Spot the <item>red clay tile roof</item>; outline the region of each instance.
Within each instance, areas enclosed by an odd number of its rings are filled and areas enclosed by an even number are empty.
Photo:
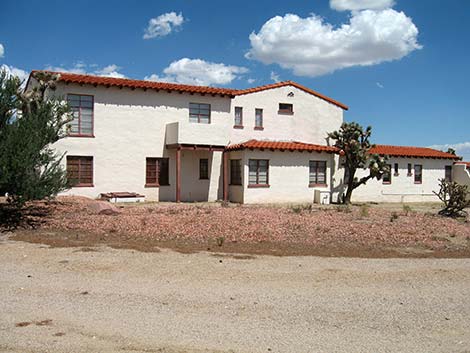
[[[377,145],[370,149],[368,153],[374,154],[385,155],[397,157],[408,157],[427,158],[450,159],[458,159],[459,157],[455,155],[448,153],[429,148],[421,147],[401,146],[381,145]]]
[[[348,106],[347,106],[342,103],[317,92],[295,82],[291,81],[285,81],[272,84],[250,88],[242,90],[238,90],[235,94],[237,95],[241,95],[253,93],[265,90],[287,86],[292,86],[304,91],[315,96],[331,103],[345,110],[348,110]]]
[[[335,147],[297,142],[263,141],[255,140],[254,139],[242,143],[230,145],[226,147],[226,151],[232,151],[248,149],[261,149],[296,151],[322,152],[333,153],[337,153],[340,151]]]
[[[59,72],[52,72],[60,75],[59,81],[67,83],[71,83],[97,85],[103,85],[108,87],[131,88],[135,89],[135,88],[171,91],[206,94],[229,96],[233,97],[235,90],[231,89],[212,87],[187,85],[171,83],[157,82],[150,81],[119,78],[104,77],[98,76],[69,73]],[[32,71],[33,73],[37,71]]]
[[[187,85],[171,83],[149,81],[107,77],[60,72],[51,72],[60,75],[59,80],[66,83],[71,83],[97,85],[103,85],[108,87],[131,88],[151,89],[204,94],[209,94],[227,96],[233,97],[237,95],[242,95],[290,85],[338,106],[343,109],[348,110],[347,106],[339,102],[310,89],[295,82],[291,81],[286,81],[268,85],[241,90],[226,88],[222,88],[203,86]],[[30,73],[38,72],[40,70],[35,70]]]

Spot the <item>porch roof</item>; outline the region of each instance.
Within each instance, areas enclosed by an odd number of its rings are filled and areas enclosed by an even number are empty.
[[[320,152],[335,153],[339,153],[339,149],[335,147],[322,145],[312,144],[294,141],[287,142],[277,141],[261,141],[252,139],[252,140],[237,144],[233,144],[226,147],[226,151],[233,151],[249,149],[253,150],[254,149],[265,150],[263,149],[286,151],[297,151]]]

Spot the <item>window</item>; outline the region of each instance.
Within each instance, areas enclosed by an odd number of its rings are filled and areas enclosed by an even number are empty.
[[[146,158],[146,182],[145,186],[150,187],[155,187],[165,185],[169,185],[169,158]]]
[[[412,176],[412,164],[410,163],[408,163],[408,170],[407,175],[408,177]]]
[[[255,111],[255,129],[263,130],[263,109],[256,108]]]
[[[293,104],[287,103],[279,103],[279,108],[278,113],[283,114],[293,114]]]
[[[453,181],[452,180],[452,166],[445,166],[445,180],[449,182]]]
[[[394,163],[394,176],[399,176],[399,167],[398,163]]]
[[[414,182],[417,184],[421,184],[422,182],[422,165],[414,165]]]
[[[199,179],[209,179],[209,166],[208,159],[200,159],[199,162]]]
[[[210,111],[211,109],[210,104],[196,103],[190,103],[189,106],[189,118],[190,122],[199,123],[209,124],[210,122]]]
[[[234,123],[234,127],[238,127],[239,128],[243,127],[243,108],[241,107],[235,107],[235,114]]]
[[[94,101],[93,96],[85,95],[67,94],[67,101],[71,109],[73,119],[70,123],[70,135],[81,136],[93,136],[93,113]]]
[[[66,168],[68,181],[75,187],[93,186],[93,157],[87,156],[67,156],[66,161]]]
[[[326,185],[326,161],[310,161],[309,164],[309,185],[313,186],[314,185]]]
[[[258,186],[263,187],[269,187],[268,180],[269,160],[253,159],[249,159],[249,186],[254,187]]]
[[[387,169],[384,173],[382,177],[383,184],[391,184],[391,175],[392,165],[388,164],[386,165]]]
[[[233,185],[242,185],[241,166],[241,160],[237,159],[237,160],[232,159],[231,161],[230,159],[230,184]]]

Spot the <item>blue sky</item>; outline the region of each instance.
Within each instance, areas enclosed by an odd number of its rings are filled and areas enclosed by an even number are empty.
[[[249,1],[224,2],[214,1],[79,1],[41,1],[3,0],[0,16],[0,64],[18,74],[44,68],[143,79],[161,80],[240,88],[270,83],[276,80],[293,80],[349,105],[350,109],[345,115],[345,120],[373,126],[373,142],[388,144],[447,147],[452,144],[465,159],[470,160],[470,114],[466,103],[470,101],[468,84],[470,77],[468,36],[470,32],[470,0],[429,0],[423,1],[401,0],[369,0]]]

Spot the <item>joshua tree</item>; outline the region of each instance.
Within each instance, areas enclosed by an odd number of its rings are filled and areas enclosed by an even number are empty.
[[[350,204],[353,190],[365,183],[370,179],[375,178],[379,180],[382,178],[383,174],[390,171],[386,163],[386,159],[379,156],[369,154],[369,150],[374,146],[369,141],[372,129],[369,125],[366,129],[354,122],[342,124],[339,130],[329,133],[328,137],[335,140],[335,146],[341,150],[345,161],[345,172],[347,189],[343,199],[343,204]],[[355,175],[357,170],[369,168],[369,175],[358,179]]]
[[[462,185],[455,182],[446,181],[445,179],[440,179],[440,188],[439,192],[434,192],[444,204],[444,208],[439,211],[439,214],[444,216],[451,217],[456,217],[463,216],[467,213],[464,208],[470,207],[470,201],[469,196],[470,192],[467,185]]]

